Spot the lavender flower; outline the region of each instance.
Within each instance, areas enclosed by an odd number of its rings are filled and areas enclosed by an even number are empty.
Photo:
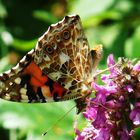
[[[87,105],[86,110],[87,111],[83,112],[83,116],[87,119],[90,124],[80,132],[75,126],[75,130],[76,136],[75,140],[129,140],[133,139],[134,131],[136,127],[140,126],[140,60],[137,64],[133,65],[133,63],[127,59],[119,59],[118,66],[117,64],[114,68],[115,62],[113,58],[113,55],[109,55],[107,62],[110,72],[110,74],[104,74],[101,76],[102,82],[103,80],[104,85],[99,85],[93,82],[92,84],[92,88],[96,91],[96,96],[95,98],[87,99]]]

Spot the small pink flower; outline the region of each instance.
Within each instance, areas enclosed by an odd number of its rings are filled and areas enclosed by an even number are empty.
[[[138,62],[133,68],[133,70],[140,71],[140,61],[138,61]]]
[[[140,108],[137,107],[133,109],[130,114],[130,118],[133,122],[134,125],[139,126],[140,126]]]
[[[111,73],[114,74],[112,73],[116,74],[115,68],[111,66],[115,65],[115,63],[114,58],[112,54],[110,54],[107,59],[107,64]]]
[[[134,91],[131,85],[127,85],[126,88],[127,91],[131,93],[132,92]]]

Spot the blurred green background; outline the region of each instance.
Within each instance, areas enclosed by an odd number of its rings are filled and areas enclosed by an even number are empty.
[[[66,15],[75,13],[80,15],[83,25],[86,34],[89,41],[90,46],[94,46],[97,44],[103,44],[104,48],[104,55],[99,67],[105,68],[107,56],[112,52],[116,58],[121,57],[136,58],[140,58],[140,0],[68,0],[37,0],[39,1],[31,0],[0,0],[0,73],[1,73],[9,69],[13,66],[30,50],[35,47],[37,40],[47,29],[50,24],[55,23],[62,19]],[[13,103],[6,101],[0,100],[0,139],[7,140],[66,140],[70,140],[74,139],[73,124],[75,116],[75,110],[72,111],[59,123],[44,137],[40,135],[51,126],[56,120],[70,109],[74,105],[74,101],[69,101],[57,103],[41,104],[29,104]],[[140,137],[139,131],[138,130],[136,136],[138,140]],[[81,119],[80,125],[84,125],[84,123]]]

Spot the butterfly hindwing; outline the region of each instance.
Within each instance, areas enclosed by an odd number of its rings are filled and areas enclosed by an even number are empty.
[[[18,63],[18,65],[17,66],[13,68],[8,72],[0,76],[0,98],[7,100],[19,102],[42,102],[55,101],[59,101],[66,92],[67,92],[63,87],[52,80],[46,75],[43,74],[41,70],[38,66],[34,61],[34,50],[30,52]]]

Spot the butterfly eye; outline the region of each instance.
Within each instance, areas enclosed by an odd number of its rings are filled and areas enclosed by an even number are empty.
[[[61,41],[61,38],[59,34],[56,34],[55,37],[56,41],[59,42]]]
[[[63,33],[63,37],[66,41],[67,40],[70,38],[70,32],[67,30],[66,29]]]

